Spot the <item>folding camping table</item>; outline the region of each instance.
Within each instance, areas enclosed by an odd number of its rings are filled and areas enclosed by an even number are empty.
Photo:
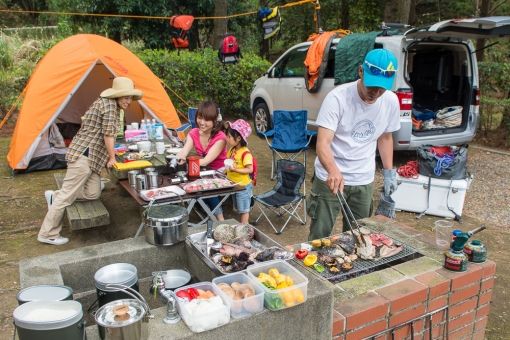
[[[187,223],[191,226],[194,226],[204,224],[209,219],[215,222],[218,222],[214,214],[214,213],[226,200],[232,194],[245,190],[245,188],[239,185],[230,188],[199,192],[200,193],[186,193],[185,195],[166,198],[156,200],[152,205],[155,206],[169,204],[177,204],[181,203],[181,200],[187,204],[188,215],[193,209],[202,220],[197,223]],[[145,201],[138,195],[138,191],[129,184],[128,180],[120,180],[119,183],[142,207],[146,208],[150,203],[150,201]],[[211,210],[207,205],[203,199],[212,198],[213,197],[222,197],[218,205]],[[163,184],[159,187],[164,187],[172,185],[169,179],[174,178],[176,176],[163,175]],[[207,216],[203,216],[195,208],[196,202],[204,210]],[[141,227],[138,231],[136,237],[141,231]]]

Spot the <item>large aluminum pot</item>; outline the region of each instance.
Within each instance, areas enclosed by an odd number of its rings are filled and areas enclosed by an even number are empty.
[[[189,217],[187,209],[178,205],[168,204],[169,205],[153,206],[149,207],[144,213],[143,216],[145,227],[146,241],[151,244],[158,245],[172,245],[184,241],[188,234],[188,221]]]
[[[149,319],[153,318],[146,302],[140,294],[128,287],[121,285],[112,284],[107,286],[107,288],[118,287],[123,287],[120,290],[129,295],[131,295],[136,299],[122,299],[111,302],[99,308],[95,315],[95,320],[97,324],[105,329],[105,340],[148,340],[148,325]]]

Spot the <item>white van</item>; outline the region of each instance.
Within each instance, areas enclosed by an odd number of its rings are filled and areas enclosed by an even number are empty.
[[[470,39],[498,37],[510,35],[510,17],[487,17],[444,21],[428,27],[412,29],[401,35],[380,36],[376,38],[374,48],[386,48],[396,55],[399,64],[395,81],[392,89],[398,96],[400,103],[401,129],[393,133],[394,150],[414,150],[421,144],[456,145],[470,142],[474,137],[478,127],[480,94],[477,62],[474,47]],[[317,131],[316,118],[321,105],[327,93],[334,88],[334,74],[336,45],[340,39],[335,39],[331,45],[327,69],[320,89],[315,93],[308,93],[305,84],[305,70],[304,61],[311,42],[301,43],[290,48],[265,72],[264,76],[256,80],[250,98],[250,107],[253,115],[256,132],[264,132],[272,128],[272,111],[277,110],[308,110],[308,128]],[[413,128],[412,119],[412,112],[417,113],[429,110],[434,112],[458,106],[457,112],[462,111],[456,124]]]

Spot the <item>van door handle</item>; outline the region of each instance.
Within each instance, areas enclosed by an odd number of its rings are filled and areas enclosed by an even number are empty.
[[[300,84],[296,84],[294,87],[296,90],[301,89],[304,87]]]

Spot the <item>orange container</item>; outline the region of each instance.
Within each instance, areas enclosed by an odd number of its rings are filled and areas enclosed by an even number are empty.
[[[198,177],[200,174],[200,165],[199,160],[201,159],[197,156],[191,156],[187,158],[188,164],[188,176],[191,177]]]

